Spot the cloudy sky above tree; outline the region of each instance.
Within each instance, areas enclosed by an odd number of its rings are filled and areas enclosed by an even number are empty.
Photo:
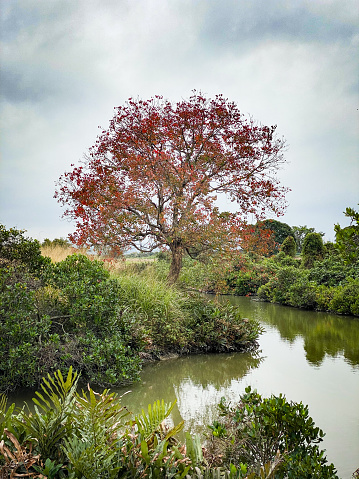
[[[220,93],[236,103],[242,112],[267,125],[277,124],[277,133],[286,138],[288,145],[286,156],[288,162],[280,173],[282,184],[293,190],[287,195],[288,207],[285,216],[278,218],[290,225],[308,225],[326,233],[326,240],[334,240],[334,223],[349,224],[343,213],[347,205],[356,208],[359,201],[359,64],[359,11],[356,0],[252,0],[75,0],[0,0],[1,18],[1,131],[0,196],[0,223],[28,230],[28,235],[38,239],[64,237],[74,230],[74,225],[61,218],[62,209],[53,197],[57,178],[73,164],[78,164],[101,131],[97,127],[107,128],[115,107],[121,105],[130,97],[146,99],[159,93],[174,102],[190,97],[193,88],[211,96]],[[234,208],[221,199],[223,210]]]

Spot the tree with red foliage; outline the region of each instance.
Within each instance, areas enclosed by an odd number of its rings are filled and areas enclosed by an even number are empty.
[[[146,253],[157,248],[168,248],[171,253],[169,281],[175,283],[181,271],[183,252],[215,250],[238,247],[240,230],[248,213],[260,218],[268,211],[281,213],[286,189],[280,186],[275,174],[283,162],[284,140],[275,136],[276,126],[263,126],[243,117],[236,104],[219,94],[212,100],[195,91],[189,99],[173,104],[159,95],[147,101],[130,99],[122,106],[118,107],[108,129],[102,132],[81,166],[77,167],[61,176],[55,196],[67,208],[64,215],[77,221],[77,230],[69,239],[79,245],[113,248],[123,251],[133,248]],[[238,211],[233,213],[219,211],[216,201],[219,194],[224,194],[238,205]]]
[[[240,245],[242,250],[248,253],[253,253],[262,256],[268,256],[273,253],[276,244],[273,231],[267,228],[261,223],[257,223],[256,225],[245,225],[240,232],[240,236],[241,240]]]

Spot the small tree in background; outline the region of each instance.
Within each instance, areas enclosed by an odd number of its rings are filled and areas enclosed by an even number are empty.
[[[293,235],[297,245],[297,250],[300,254],[301,253],[303,245],[304,239],[308,233],[316,233],[315,228],[310,227],[309,229],[306,225],[303,226],[294,226],[292,227]],[[319,233],[323,238],[324,234],[323,232],[319,232]]]
[[[183,254],[195,248],[196,254],[200,252],[236,249],[241,228],[248,215],[253,214],[258,220],[268,212],[281,214],[286,189],[280,186],[275,174],[283,162],[284,140],[275,136],[276,126],[262,126],[244,118],[237,106],[219,94],[213,99],[205,98],[202,94],[195,92],[189,99],[173,104],[159,95],[147,101],[129,99],[125,105],[118,107],[108,129],[102,132],[83,164],[64,174],[59,181],[59,187],[55,195],[67,209],[64,215],[76,220],[76,231],[69,239],[79,246],[113,247],[123,251],[134,248],[142,252],[149,252],[159,248],[169,249],[171,257],[169,282],[176,282],[182,266]],[[235,213],[222,213],[216,205],[218,194],[224,194],[239,207]]]
[[[51,248],[58,247],[64,247],[62,248],[70,247],[71,245],[70,241],[66,239],[62,238],[56,238],[53,240],[48,239],[50,238],[45,238],[42,244],[40,245],[43,247],[47,247]]]
[[[289,256],[294,257],[296,253],[296,250],[297,246],[295,240],[293,236],[288,236],[284,241],[281,246],[280,249],[285,255]]]
[[[262,227],[263,229],[272,231],[275,244],[274,248],[271,252],[271,254],[275,254],[279,251],[280,247],[284,241],[288,236],[294,236],[292,229],[288,224],[272,219],[265,219],[267,220],[257,222],[257,225]]]
[[[272,230],[265,228],[262,224],[258,223],[255,225],[247,225],[242,228],[240,235],[240,245],[241,249],[247,253],[252,254],[263,256],[270,256],[275,249],[275,245],[274,234]]]
[[[39,272],[48,261],[47,259],[42,256],[39,241],[24,236],[25,230],[18,230],[15,228],[6,229],[4,225],[0,224],[0,260],[4,260],[23,264],[27,266],[30,272]]]
[[[335,224],[334,228],[336,235],[336,244],[345,262],[350,264],[359,261],[359,213],[352,208],[348,207],[344,213],[346,217],[351,218],[351,225],[347,227],[341,228],[339,224]]]
[[[306,268],[311,268],[314,264],[314,262],[318,260],[322,260],[324,256],[324,247],[322,237],[319,233],[310,233],[306,235],[306,236],[303,242],[302,255],[302,265]]]

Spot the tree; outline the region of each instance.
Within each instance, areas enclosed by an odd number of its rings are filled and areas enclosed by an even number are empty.
[[[347,227],[341,228],[339,224],[335,224],[334,228],[336,235],[336,244],[342,256],[346,263],[353,263],[359,260],[359,213],[352,208],[348,207],[344,213],[345,216],[351,218],[351,224]]]
[[[299,253],[302,251],[303,243],[305,236],[310,233],[316,233],[315,229],[311,227],[309,228],[305,225],[303,226],[293,226],[292,229],[294,237],[296,241],[297,247]],[[324,234],[323,232],[319,232],[319,233],[323,238]]]
[[[44,258],[41,254],[40,243],[36,240],[24,236],[25,230],[18,230],[15,228],[6,229],[4,225],[0,224],[0,265],[7,262],[13,262],[26,265],[31,273],[36,273],[35,272],[39,273],[50,260],[48,258]]]
[[[240,236],[240,243],[241,249],[248,253],[253,253],[262,256],[267,256],[271,255],[275,248],[275,244],[274,235],[273,231],[264,227],[264,225],[258,223],[255,225],[247,225],[243,227]]]
[[[281,214],[286,189],[280,186],[275,174],[283,162],[284,140],[275,136],[276,126],[263,126],[243,117],[236,105],[220,95],[208,100],[201,93],[195,92],[189,99],[173,104],[159,95],[147,101],[129,99],[124,106],[118,107],[108,129],[103,130],[81,165],[61,176],[55,196],[67,208],[64,215],[76,221],[77,231],[70,236],[71,241],[79,245],[115,247],[122,251],[133,248],[146,253],[158,248],[169,249],[171,254],[169,281],[175,282],[181,269],[183,253],[195,247],[196,252],[237,247],[238,234],[247,214],[254,214],[258,219],[268,211]],[[216,203],[218,194],[224,194],[238,205],[238,211],[231,213],[221,213]]]
[[[282,251],[288,256],[294,257],[296,252],[296,244],[295,240],[293,236],[288,236],[283,242],[280,249]]]
[[[318,260],[322,260],[324,256],[324,247],[322,237],[319,233],[308,233],[305,237],[303,242],[302,255],[302,263],[305,268],[311,268],[314,264],[314,262]]]
[[[272,251],[270,251],[271,254],[278,253],[280,247],[284,241],[288,236],[293,236],[293,232],[291,227],[287,224],[273,219],[267,219],[256,223],[263,228],[268,230],[272,232],[274,241],[274,247]]]

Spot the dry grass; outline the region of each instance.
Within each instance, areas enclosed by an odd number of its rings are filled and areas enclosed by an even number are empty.
[[[87,250],[78,249],[73,247],[57,246],[46,246],[41,248],[41,253],[42,255],[50,258],[54,263],[59,262],[63,260],[68,256],[74,254],[83,254],[91,259],[95,259],[95,255],[88,254]]]
[[[141,263],[150,264],[154,262],[154,258],[134,258],[132,257],[128,258],[124,257],[108,259],[101,258],[99,255],[91,254],[85,249],[80,249],[72,247],[60,246],[46,246],[41,248],[41,254],[51,259],[53,263],[56,263],[64,260],[68,256],[74,254],[81,254],[86,256],[92,260],[96,259],[97,260],[103,261],[106,268],[115,274],[123,272],[127,269],[131,269],[131,267]]]

